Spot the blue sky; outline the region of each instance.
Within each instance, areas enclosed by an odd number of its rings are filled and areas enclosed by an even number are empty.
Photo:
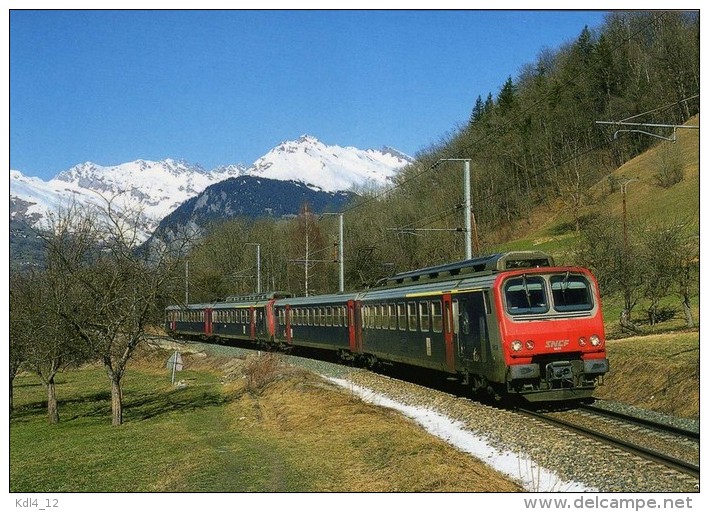
[[[82,161],[113,165],[138,159],[180,158],[208,169],[225,164],[250,164],[282,141],[309,134],[328,144],[366,148],[393,147],[412,155],[438,141],[467,121],[477,96],[496,95],[508,76],[516,77],[523,65],[533,63],[542,49],[553,49],[576,39],[584,27],[600,28],[606,13],[599,11],[430,11],[283,11],[81,11],[19,11],[10,11],[10,168],[45,179]]]

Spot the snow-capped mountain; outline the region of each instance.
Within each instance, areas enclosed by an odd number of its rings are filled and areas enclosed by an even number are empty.
[[[299,181],[323,191],[332,192],[367,186],[383,186],[389,184],[398,170],[412,162],[411,158],[390,148],[380,150],[363,150],[352,147],[342,147],[335,145],[326,145],[314,137],[304,134],[297,141],[284,141],[255,162],[244,174],[266,177],[271,179]]]
[[[141,160],[113,166],[102,166],[89,162],[77,165],[46,182],[36,178],[24,176],[20,171],[11,170],[10,197],[29,203],[26,215],[43,216],[45,212],[68,206],[73,201],[82,204],[95,204],[105,207],[108,201],[121,208],[129,207],[141,209],[150,226],[154,228],[160,220],[184,202],[220,179],[225,179],[228,175],[212,175],[198,166],[168,159],[160,162]],[[244,169],[235,169],[231,175],[235,176]]]
[[[68,206],[73,201],[82,204],[97,204],[105,207],[109,199],[116,207],[141,209],[148,229],[144,234],[145,239],[156,228],[160,221],[186,201],[196,196],[210,186],[230,178],[246,175],[277,180],[291,180],[303,183],[315,190],[330,192],[372,185],[378,186],[387,184],[398,170],[411,161],[409,157],[390,149],[379,151],[327,145],[306,134],[295,141],[283,142],[248,167],[234,164],[223,166],[207,171],[200,166],[170,159],[159,161],[138,160],[114,166],[103,166],[89,162],[77,165],[60,173],[49,181],[23,175],[19,170],[10,170],[11,220],[28,222],[33,225],[49,211]]]

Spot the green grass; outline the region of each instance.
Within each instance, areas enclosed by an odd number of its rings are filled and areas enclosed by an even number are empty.
[[[286,491],[304,488],[298,469],[282,464],[278,447],[233,429],[231,418],[225,414],[226,397],[216,376],[210,373],[185,372],[179,376],[191,384],[184,388],[173,388],[166,373],[134,371],[127,374],[124,387],[125,423],[119,427],[111,426],[110,395],[106,390],[109,381],[102,370],[85,369],[61,374],[58,380],[61,422],[50,426],[46,417],[44,389],[33,375],[17,377],[15,384],[15,412],[12,416],[10,430],[10,492],[147,492],[154,491],[199,492]]]
[[[688,331],[635,337],[608,341],[607,347],[608,357],[610,361],[610,371],[605,378],[605,385],[598,388],[596,397],[619,401],[669,414],[690,418],[699,418],[699,331]]]
[[[174,388],[163,365],[170,352],[155,352],[148,358],[135,361],[124,382],[125,424],[111,427],[110,395],[105,391],[109,382],[101,369],[89,368],[64,372],[58,380],[60,424],[47,424],[44,389],[33,375],[19,376],[15,383],[15,409],[10,422],[10,491],[18,493],[59,492],[99,493],[104,492],[396,492],[515,492],[519,487],[487,466],[430,435],[414,423],[392,411],[375,407],[310,373],[284,365],[267,364],[270,357],[257,356],[264,381],[255,388],[242,375],[249,364],[226,356],[216,357],[201,352],[182,355],[187,368],[194,368],[179,375],[187,386]]]

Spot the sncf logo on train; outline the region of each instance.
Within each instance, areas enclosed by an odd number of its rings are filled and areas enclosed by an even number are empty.
[[[567,346],[571,340],[567,339],[563,339],[565,340],[547,340],[546,343],[546,348],[551,348],[554,350],[560,350]]]

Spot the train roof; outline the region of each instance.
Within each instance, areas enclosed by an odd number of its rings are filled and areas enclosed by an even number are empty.
[[[541,251],[514,251],[503,253],[499,253],[442,265],[427,267],[394,275],[383,279],[378,283],[377,287],[387,287],[407,285],[423,281],[440,280],[445,280],[490,274],[506,270],[525,268],[552,267],[554,262],[551,256]]]
[[[252,294],[233,296],[229,296],[223,301],[218,302],[256,302],[274,299],[288,298],[293,296],[290,292],[278,291],[274,291],[272,292],[268,292]]]
[[[285,303],[291,305],[308,305],[344,303],[350,300],[384,299],[394,297],[401,297],[404,287],[406,296],[434,294],[458,289],[489,285],[500,271],[529,268],[554,267],[554,262],[551,256],[541,251],[512,251],[504,253],[499,253],[442,265],[428,267],[401,273],[381,280],[377,286],[363,291],[303,297],[295,297],[287,292],[273,292],[229,297],[224,301],[217,301],[210,303],[168,306],[168,309],[196,309],[213,308],[217,309],[246,307],[263,305],[270,300],[276,299],[278,303]]]
[[[293,297],[277,301],[278,304],[284,303],[290,305],[296,306],[301,305],[336,304],[334,303],[345,303],[350,300],[355,300],[362,294],[359,292],[350,292],[348,293],[342,293],[321,295]]]
[[[254,306],[259,306],[264,304],[271,300],[292,297],[290,292],[275,291],[277,292],[268,292],[236,296],[230,296],[223,300],[217,300],[212,302],[183,304],[181,305],[173,305],[167,306],[166,310],[199,310],[208,308],[215,309],[221,309],[242,308]]]

